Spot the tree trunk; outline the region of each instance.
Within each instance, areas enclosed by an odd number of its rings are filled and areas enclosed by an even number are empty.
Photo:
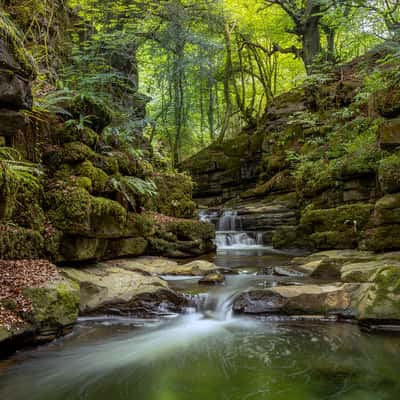
[[[302,56],[307,73],[308,74],[312,73],[314,69],[314,64],[318,61],[318,57],[321,52],[321,43],[319,27],[320,15],[314,15],[319,13],[319,7],[313,7],[312,15],[308,17],[303,27],[302,43],[303,47]]]

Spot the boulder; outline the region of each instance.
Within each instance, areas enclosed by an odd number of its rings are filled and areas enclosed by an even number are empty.
[[[346,317],[352,317],[355,313],[352,303],[353,294],[357,291],[359,285],[355,284],[341,284],[319,285],[310,284],[301,286],[280,286],[272,288],[251,290],[240,295],[235,300],[233,306],[234,311],[238,313],[253,314],[271,314],[302,315],[306,314],[313,315],[336,315]]]
[[[169,289],[167,283],[159,278],[146,275],[137,271],[110,265],[106,263],[102,263],[94,266],[81,269],[65,268],[62,271],[65,276],[79,284],[80,288],[80,309],[81,313],[98,313],[131,314],[140,315],[146,317],[152,314],[162,312],[160,310],[177,311],[187,304],[186,298]]]
[[[381,124],[379,128],[379,142],[381,149],[386,150],[393,150],[400,146],[400,118],[396,118],[398,119],[384,120]]]
[[[198,283],[200,284],[207,285],[220,285],[224,283],[225,281],[225,276],[219,272],[217,271],[206,275],[202,278],[200,279]]]
[[[24,114],[20,112],[7,109],[0,109],[0,135],[7,137],[11,136],[15,136],[18,131],[26,128],[29,124],[29,120]],[[0,85],[0,92],[1,90],[1,83]]]
[[[394,270],[395,272],[396,268],[400,271],[400,261],[392,260],[374,260],[374,261],[358,263],[352,263],[344,265],[341,269],[341,280],[344,282],[374,282],[378,273],[389,268]]]
[[[140,257],[142,258],[128,259],[114,260],[106,262],[105,264],[134,271],[142,271],[151,275],[158,276],[170,275],[193,276],[207,276],[207,275],[219,272],[225,272],[232,273],[232,270],[218,267],[214,264],[210,262],[202,260],[198,260],[185,264],[181,264],[169,259],[158,257]]]

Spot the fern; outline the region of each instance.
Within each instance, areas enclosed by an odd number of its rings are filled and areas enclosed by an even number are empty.
[[[134,209],[136,204],[135,196],[139,195],[145,198],[152,198],[158,195],[156,184],[150,179],[146,180],[141,179],[136,177],[126,176],[120,176],[111,178],[110,183],[113,189],[123,194],[125,198]]]

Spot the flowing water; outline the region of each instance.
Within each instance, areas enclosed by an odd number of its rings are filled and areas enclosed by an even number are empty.
[[[227,211],[222,215],[203,215],[203,219],[213,218],[218,228],[217,241],[218,251],[213,261],[218,265],[237,269],[241,274],[227,276],[226,286],[205,288],[197,283],[199,277],[165,277],[174,288],[192,297],[195,307],[182,315],[171,315],[167,318],[138,320],[134,318],[96,317],[81,319],[72,334],[49,345],[30,351],[23,351],[0,365],[0,399],[9,400],[259,400],[318,400],[329,399],[352,400],[396,400],[400,398],[400,337],[393,335],[380,336],[367,334],[354,325],[295,321],[281,318],[245,318],[232,315],[232,303],[235,296],[248,288],[266,287],[278,284],[276,277],[259,273],[286,263],[289,255],[273,250],[262,242],[260,232],[242,232],[240,220],[236,213]],[[292,279],[279,277],[280,284],[300,284]]]
[[[231,316],[231,302],[235,294],[247,288],[274,285],[275,277],[253,274],[261,266],[280,265],[286,258],[278,254],[260,255],[250,253],[232,256],[242,274],[228,277],[226,287],[205,290],[198,286],[195,279],[185,278],[172,280],[170,284],[183,291],[197,291],[197,308],[186,314],[163,319],[141,320],[130,318],[101,317],[81,319],[72,335],[36,350],[20,352],[5,364],[0,364],[0,400],[194,400],[314,400],[329,399],[352,400],[397,400],[400,395],[400,380],[397,375],[400,368],[400,338],[392,335],[370,335],[349,324],[316,323],[271,319],[254,319]],[[227,254],[218,254],[217,259],[222,260]]]

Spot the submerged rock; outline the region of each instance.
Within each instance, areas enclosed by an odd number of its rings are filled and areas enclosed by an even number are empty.
[[[225,282],[225,278],[224,275],[217,271],[206,275],[201,279],[199,280],[199,284],[210,285],[220,285],[224,283]]]

